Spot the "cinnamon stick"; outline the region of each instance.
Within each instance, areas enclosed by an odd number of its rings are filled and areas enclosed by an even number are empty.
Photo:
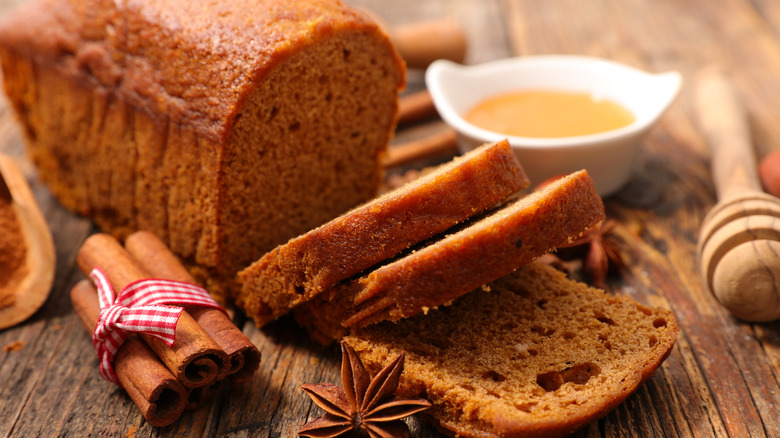
[[[159,339],[148,335],[139,335],[183,385],[189,388],[206,386],[217,379],[224,367],[228,367],[228,358],[218,345],[185,310],[178,319],[174,344],[169,346]],[[107,234],[94,234],[88,238],[78,252],[77,261],[82,272],[87,275],[96,267],[100,267],[107,276],[112,286],[117,294],[125,287],[132,282],[153,277],[146,270],[139,266],[115,238]]]
[[[114,370],[121,385],[139,409],[148,423],[157,428],[172,424],[183,412],[187,403],[187,396],[185,388],[149,348],[146,344],[134,335],[130,335],[118,350],[114,360]],[[70,295],[73,306],[83,325],[91,335],[97,323],[100,309],[97,291],[88,280],[82,280],[73,287]]]
[[[261,356],[254,344],[236,327],[225,313],[217,309],[193,306],[184,307],[197,322],[217,343],[228,356],[230,361],[230,366],[226,374],[235,382],[243,382],[250,379],[259,367]],[[194,279],[180,261],[160,239],[154,233],[147,231],[139,231],[130,235],[125,242],[125,248],[141,266],[149,272],[153,277],[191,283],[195,283]]]
[[[408,67],[424,69],[437,59],[447,59],[459,63],[463,62],[466,55],[468,43],[463,27],[458,21],[447,18],[442,18],[435,20],[427,20],[395,27],[388,32],[394,45],[406,63]]]
[[[459,22],[450,18],[444,18],[428,20],[392,27],[379,16],[368,9],[360,9],[365,13],[369,15],[378,25],[388,33],[393,44],[406,63],[408,68],[425,69],[434,61],[438,59],[445,59],[460,63],[465,59],[468,43],[463,27]]]
[[[192,411],[197,410],[206,405],[224,386],[225,380],[217,380],[206,386],[187,389],[187,397],[184,409],[188,411]]]
[[[426,89],[421,91],[413,92],[400,96],[398,102],[398,126],[401,126],[434,117],[438,114],[430,94]]]
[[[458,151],[456,131],[450,128],[445,129],[422,139],[389,147],[387,155],[383,163],[384,167],[389,168],[405,164],[439,154],[450,153],[457,153]]]

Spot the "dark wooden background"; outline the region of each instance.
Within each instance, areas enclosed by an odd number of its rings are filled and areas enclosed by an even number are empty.
[[[619,222],[615,234],[628,268],[608,281],[610,293],[629,295],[644,303],[673,309],[680,321],[681,333],[672,355],[648,382],[614,411],[575,434],[582,437],[665,436],[724,436],[745,437],[780,436],[780,323],[748,324],[735,319],[720,307],[700,282],[695,254],[696,235],[701,220],[715,201],[708,165],[707,147],[696,125],[690,87],[697,69],[715,62],[731,72],[750,117],[752,133],[760,156],[780,144],[780,2],[761,0],[354,0],[348,2],[375,10],[391,25],[449,16],[462,21],[470,44],[468,64],[515,55],[566,53],[604,57],[654,72],[678,69],[687,81],[679,98],[645,140],[640,165],[626,189],[606,200],[608,215]],[[233,436],[288,437],[320,411],[298,389],[303,382],[338,382],[338,351],[313,344],[289,321],[283,320],[262,330],[238,321],[264,355],[260,371],[246,387],[225,389],[206,409],[186,414],[175,425],[157,430],[147,424],[123,391],[100,379],[90,339],[79,323],[69,303],[67,290],[82,277],[74,263],[76,249],[95,228],[87,221],[62,209],[35,177],[35,169],[26,161],[19,133],[5,99],[0,100],[0,151],[19,157],[54,234],[58,260],[55,285],[45,306],[26,323],[0,332],[0,436]],[[398,132],[397,143],[442,129],[441,122],[434,120]],[[414,436],[438,436],[434,429],[411,419]],[[422,88],[422,71],[411,71],[409,90]],[[24,0],[0,1],[1,15]],[[3,348],[21,344],[21,349]]]

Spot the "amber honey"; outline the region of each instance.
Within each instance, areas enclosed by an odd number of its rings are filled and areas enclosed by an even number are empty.
[[[583,93],[539,90],[512,92],[492,97],[481,102],[469,111],[465,117],[467,121],[484,129],[506,135],[541,138],[567,137],[592,134],[609,131],[628,125],[634,121],[634,115],[622,106],[610,100],[594,98],[591,94]]]

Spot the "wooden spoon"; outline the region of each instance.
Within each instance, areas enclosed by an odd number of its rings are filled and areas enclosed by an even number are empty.
[[[705,218],[700,231],[698,249],[703,280],[720,302],[737,317],[754,322],[770,321],[780,318],[780,200],[763,192],[758,178],[756,156],[750,140],[749,129],[744,111],[729,80],[720,71],[710,68],[699,73],[696,91],[696,106],[702,127],[712,152],[711,162],[713,178],[719,201]]]
[[[11,327],[27,319],[39,309],[47,299],[53,283],[55,268],[55,252],[51,233],[25,178],[24,174],[11,157],[0,154],[0,196],[9,197],[10,207],[17,218],[26,252],[26,259],[19,269],[26,269],[26,273],[16,288],[10,304],[0,308],[0,329]]]

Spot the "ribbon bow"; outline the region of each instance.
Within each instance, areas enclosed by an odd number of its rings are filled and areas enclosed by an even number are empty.
[[[165,304],[184,305],[200,305],[219,309],[224,311],[205,289],[193,284],[169,280],[153,279],[140,280],[129,284],[116,296],[106,275],[97,267],[90,272],[90,277],[97,288],[101,310],[93,337],[93,345],[100,361],[99,370],[102,377],[114,383],[119,384],[113,368],[113,360],[118,350],[131,332],[157,337],[170,346],[175,342],[175,329],[183,307],[173,307]]]

